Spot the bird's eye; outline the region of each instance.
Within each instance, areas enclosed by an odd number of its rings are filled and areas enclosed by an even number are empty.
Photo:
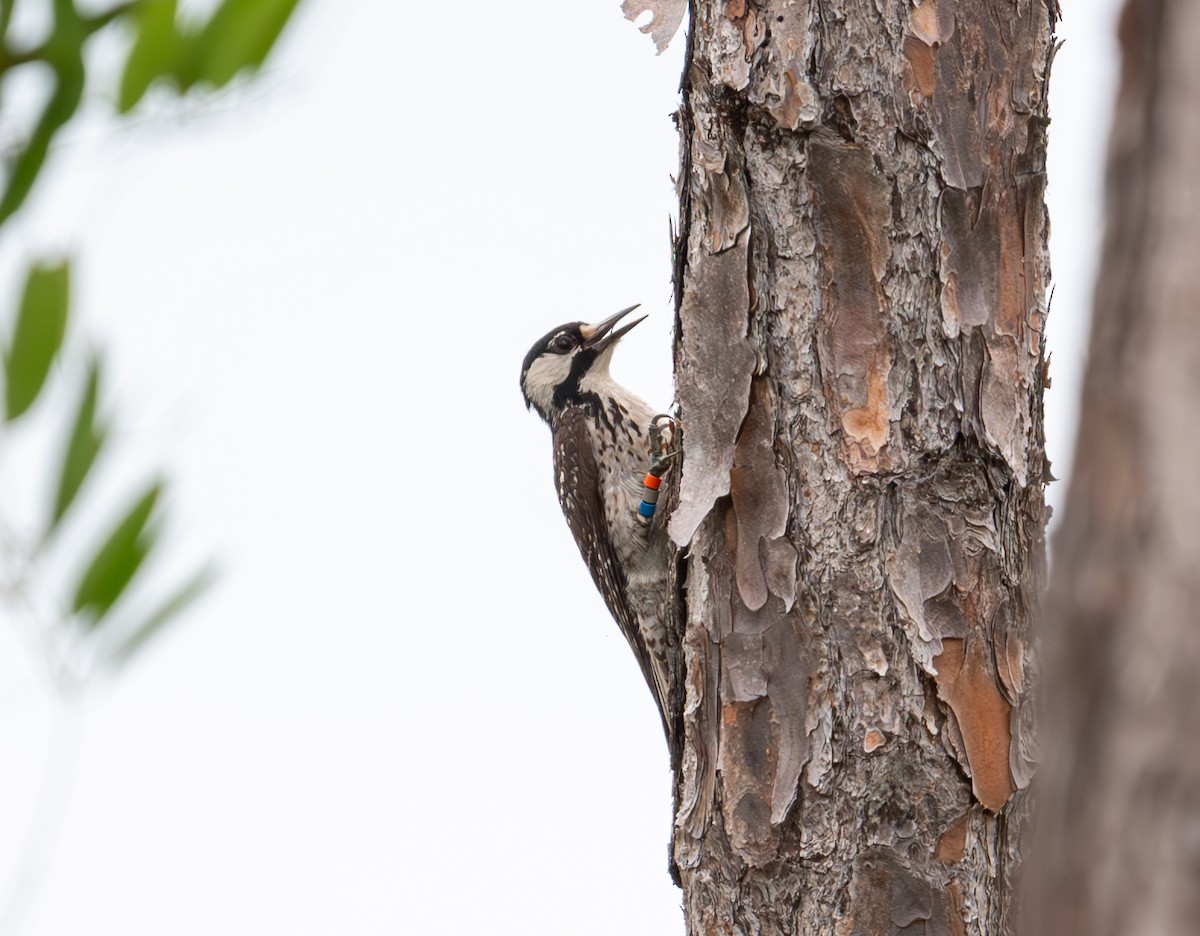
[[[573,347],[573,342],[569,336],[565,335],[559,335],[552,343],[552,347],[556,350],[562,352],[570,351]]]

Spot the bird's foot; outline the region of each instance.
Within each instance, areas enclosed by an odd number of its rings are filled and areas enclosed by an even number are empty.
[[[676,419],[666,414],[659,414],[652,419],[649,430],[651,463],[650,473],[659,478],[670,466],[671,460],[680,455],[682,450],[679,445]]]
[[[651,464],[643,484],[643,497],[638,509],[639,515],[647,524],[654,518],[662,476],[670,466],[670,461],[680,454],[681,450],[678,444],[676,421],[670,415],[660,414],[652,420],[649,429]]]

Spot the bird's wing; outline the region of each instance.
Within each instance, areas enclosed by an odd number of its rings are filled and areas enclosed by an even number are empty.
[[[602,483],[587,424],[587,411],[582,407],[571,407],[558,419],[553,432],[555,483],[561,507],[588,569],[609,610],[629,644],[658,705],[666,729],[666,711],[668,704],[668,689],[661,664],[657,665],[648,650],[638,625],[637,617],[628,600],[626,578],[613,546],[601,497]]]

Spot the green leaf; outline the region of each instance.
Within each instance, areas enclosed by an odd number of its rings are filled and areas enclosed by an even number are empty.
[[[202,570],[131,631],[114,649],[108,657],[108,662],[114,667],[123,665],[169,622],[176,617],[206,591],[216,579],[215,571],[210,566]]]
[[[148,523],[161,489],[160,484],[154,483],[142,496],[120,522],[97,552],[81,579],[75,594],[72,610],[77,614],[86,612],[93,626],[105,615],[123,593],[154,545],[155,533]]]
[[[60,349],[65,334],[69,305],[69,267],[66,261],[51,265],[36,265],[30,268],[20,303],[11,343],[5,355],[6,405],[7,420],[12,421],[27,411],[37,398],[43,386],[54,358]]]
[[[0,225],[13,215],[25,201],[40,172],[54,137],[75,113],[81,101],[85,82],[85,70],[82,48],[86,35],[71,4],[56,4],[57,18],[53,33],[45,46],[45,58],[55,73],[54,89],[29,139],[10,163],[6,186],[0,200]]]
[[[51,521],[47,533],[56,526],[71,505],[94,463],[106,437],[107,427],[97,421],[96,414],[100,373],[100,363],[98,358],[93,358],[90,364],[84,391],[71,432],[63,460]]]
[[[219,88],[227,83],[240,71],[247,68],[256,69],[263,63],[297,5],[298,0],[225,0],[201,30],[192,36],[187,61],[177,73],[182,88],[197,83],[207,83]]]
[[[155,79],[172,73],[183,55],[184,45],[176,27],[177,0],[146,0],[134,11],[137,35],[126,62],[118,94],[118,108],[121,113],[127,113],[139,102]]]

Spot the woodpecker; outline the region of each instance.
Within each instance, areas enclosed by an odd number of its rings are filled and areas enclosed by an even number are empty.
[[[617,342],[645,317],[615,327],[636,305],[593,325],[575,321],[555,328],[536,342],[524,359],[520,383],[527,408],[535,410],[551,428],[555,485],[562,510],[595,584],[634,653],[656,701],[670,742],[670,695],[667,659],[667,599],[670,553],[664,525],[653,520],[653,506],[643,504],[643,480],[653,463],[661,476],[664,453],[652,450],[652,440],[658,440],[655,411],[612,379],[608,369]]]

